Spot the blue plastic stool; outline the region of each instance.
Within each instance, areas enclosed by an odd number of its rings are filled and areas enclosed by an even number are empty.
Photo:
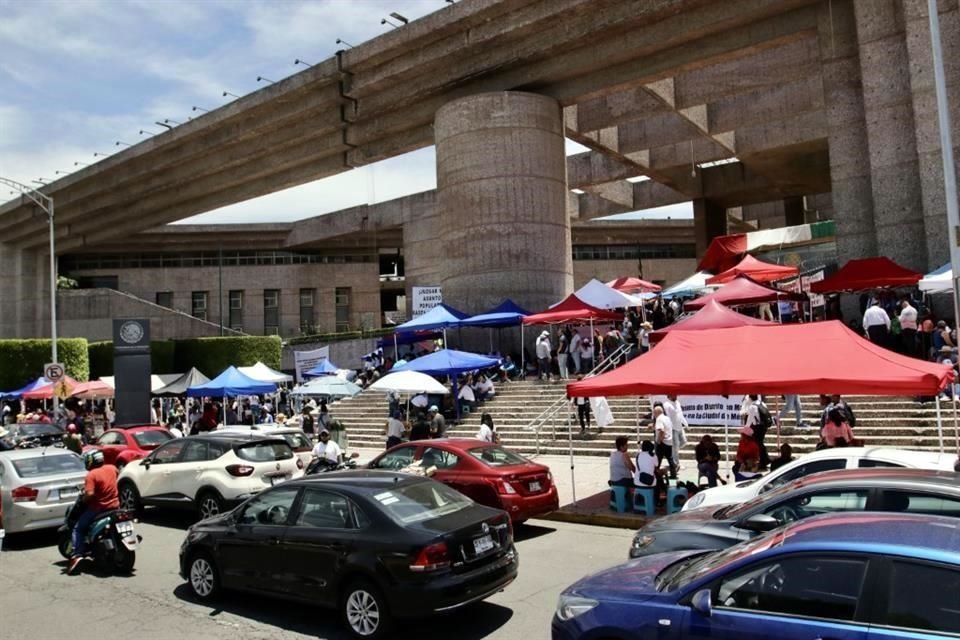
[[[609,507],[619,513],[623,513],[627,512],[628,496],[628,488],[623,486],[615,486],[610,486],[610,498]]]
[[[634,513],[643,513],[649,516],[655,515],[655,489],[652,487],[636,487],[634,490],[633,509]]]
[[[677,512],[681,510],[688,497],[688,492],[686,488],[682,487],[669,487],[667,495],[667,513],[669,514]]]

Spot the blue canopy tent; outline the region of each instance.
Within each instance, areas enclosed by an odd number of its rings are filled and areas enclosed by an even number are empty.
[[[493,357],[449,349],[441,349],[429,355],[418,358],[394,369],[393,371],[414,371],[434,375],[448,375],[452,377],[453,385],[453,393],[457,416],[459,418],[458,388],[457,375],[462,373],[499,365],[501,359]]]
[[[462,321],[460,326],[468,327],[501,328],[521,325],[522,318],[531,314],[508,298],[496,307],[484,313],[469,317]],[[493,353],[493,336],[490,332],[490,352]]]
[[[10,392],[0,392],[0,399],[20,399],[24,393],[30,392],[51,385],[50,381],[44,377],[40,377],[21,388]]]
[[[200,397],[204,396],[225,398],[229,396],[263,394],[271,394],[276,392],[277,387],[275,383],[257,381],[242,373],[235,366],[230,366],[219,375],[208,382],[187,388],[185,393],[189,397]],[[226,422],[226,402],[223,403],[224,423]]]
[[[321,376],[334,375],[337,373],[338,367],[334,364],[330,362],[328,358],[324,358],[315,366],[302,374],[306,377],[316,377]]]
[[[448,346],[446,334],[446,328],[460,326],[461,321],[466,318],[466,314],[444,304],[440,303],[422,315],[396,327],[395,334],[411,333],[434,330],[443,330],[444,347]],[[394,342],[395,349],[394,358],[398,356],[397,341]]]

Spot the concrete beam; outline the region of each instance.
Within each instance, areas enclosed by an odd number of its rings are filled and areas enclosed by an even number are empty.
[[[435,210],[436,191],[431,191],[420,193],[372,205],[363,205],[295,222],[284,244],[288,248],[292,249],[309,246],[335,238],[357,233],[385,230],[399,227]]]

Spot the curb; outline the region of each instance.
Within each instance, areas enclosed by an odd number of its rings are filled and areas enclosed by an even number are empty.
[[[559,510],[537,517],[542,520],[615,528],[630,529],[638,529],[646,525],[650,519],[643,517],[618,515],[614,514],[590,513],[582,513]]]

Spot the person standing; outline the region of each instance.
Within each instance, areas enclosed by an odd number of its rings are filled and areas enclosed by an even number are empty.
[[[679,454],[680,450],[687,442],[685,433],[685,429],[688,425],[683,413],[682,407],[676,395],[667,395],[668,400],[663,403],[663,410],[670,421],[672,426],[672,443],[671,458],[673,463],[673,467],[678,470],[681,468],[679,462]]]
[[[573,361],[573,373],[577,375],[582,373],[581,366],[581,338],[578,331],[573,331],[572,334],[569,345],[569,350],[570,356]]]
[[[656,405],[654,408],[655,433],[657,464],[658,469],[662,464],[663,460],[667,459],[670,472],[670,479],[676,479],[677,475],[677,469],[673,461],[672,455],[673,441],[673,426],[669,418],[665,415],[663,405]]]
[[[590,422],[590,400],[586,397],[578,397],[573,398],[573,402],[577,410],[577,416],[580,427],[580,436],[582,437],[586,435],[586,430]],[[576,380],[580,381],[583,380],[583,375],[579,375]]]
[[[884,347],[888,347],[891,324],[891,321],[889,316],[880,305],[879,301],[876,297],[871,300],[872,303],[866,310],[863,317],[863,327],[871,342]]]
[[[789,413],[791,409],[794,410],[796,427],[805,428],[809,426],[807,422],[803,418],[799,394],[788,394],[783,396],[784,401],[784,405],[778,413],[778,419],[781,424],[785,416]]]
[[[568,377],[568,356],[570,340],[570,329],[565,327],[561,332],[558,340],[557,355],[559,374],[561,379],[566,380]]]
[[[650,349],[650,335],[653,329],[653,325],[649,322],[642,322],[639,334],[639,348],[640,354],[646,354]]]
[[[387,421],[384,432],[387,437],[386,444],[386,449],[389,449],[403,442],[403,436],[406,430],[404,423],[400,420],[401,414],[398,410]]]
[[[314,420],[311,414],[311,411],[308,405],[304,405],[302,409],[301,419],[300,421],[302,430],[310,438],[311,442],[313,439],[315,428]]]
[[[548,331],[543,331],[536,341],[535,346],[536,354],[538,365],[538,379],[550,381],[550,369],[551,345]]]
[[[445,437],[446,431],[446,425],[444,416],[440,412],[437,405],[432,405],[429,410],[430,422],[430,433],[433,438],[441,438]]]
[[[582,364],[580,372],[582,374],[587,374],[591,372],[593,368],[594,356],[594,343],[592,338],[586,338],[581,341],[581,364]]]
[[[901,308],[899,316],[899,320],[901,331],[901,338],[905,354],[912,356],[916,356],[917,352],[917,342],[918,314],[917,309],[912,306],[908,298],[904,298],[901,303]]]

